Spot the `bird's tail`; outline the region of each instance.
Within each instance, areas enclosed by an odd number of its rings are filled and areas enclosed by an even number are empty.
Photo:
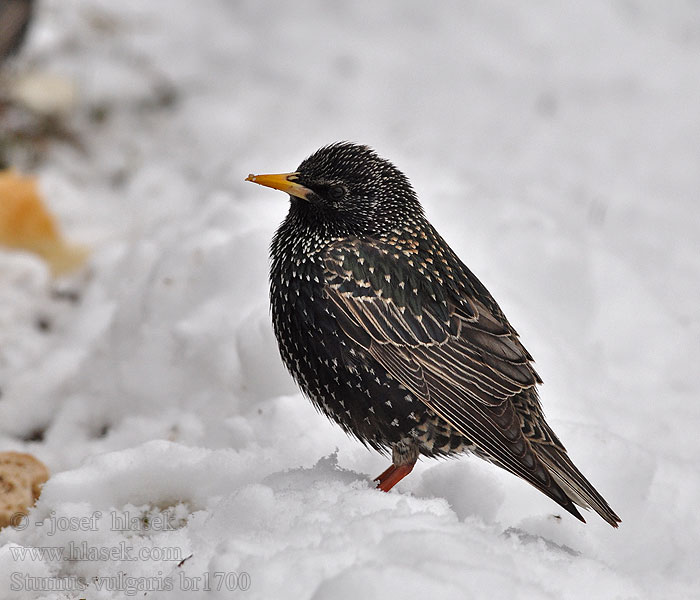
[[[537,444],[534,448],[538,456],[545,465],[552,476],[562,489],[576,505],[587,509],[591,508],[613,527],[617,528],[621,520],[611,508],[605,500],[573,463],[566,452],[551,445]]]

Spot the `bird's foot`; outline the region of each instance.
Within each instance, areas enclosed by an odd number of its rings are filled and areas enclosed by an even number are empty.
[[[385,492],[387,492],[411,472],[416,462],[399,466],[393,465],[393,464],[373,481],[378,481],[377,488]]]

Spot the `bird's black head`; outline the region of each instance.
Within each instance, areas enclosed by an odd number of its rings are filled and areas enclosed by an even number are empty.
[[[422,217],[422,209],[407,177],[387,160],[380,157],[369,147],[346,142],[340,142],[323,147],[303,161],[295,172],[276,175],[250,175],[247,180],[285,191],[290,194],[291,200],[290,216],[303,222],[311,228],[322,229],[327,235],[378,235],[413,224]]]

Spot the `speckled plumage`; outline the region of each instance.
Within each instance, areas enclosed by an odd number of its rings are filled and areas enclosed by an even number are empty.
[[[283,361],[312,404],[350,434],[378,451],[392,451],[393,465],[377,479],[385,492],[410,471],[418,456],[445,456],[470,451],[524,479],[583,521],[574,504],[592,508],[614,527],[620,520],[569,459],[564,448],[544,419],[535,386],[542,382],[532,366],[532,359],[494,299],[428,222],[408,180],[399,170],[365,146],[341,142],[323,148],[302,162],[295,173],[272,176],[249,176],[249,180],[289,192],[291,208],[271,244],[270,294],[273,324]]]

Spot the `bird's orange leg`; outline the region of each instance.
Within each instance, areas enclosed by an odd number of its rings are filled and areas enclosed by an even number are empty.
[[[373,481],[379,481],[377,488],[385,492],[387,492],[411,472],[416,462],[413,463],[397,466],[393,464]]]

